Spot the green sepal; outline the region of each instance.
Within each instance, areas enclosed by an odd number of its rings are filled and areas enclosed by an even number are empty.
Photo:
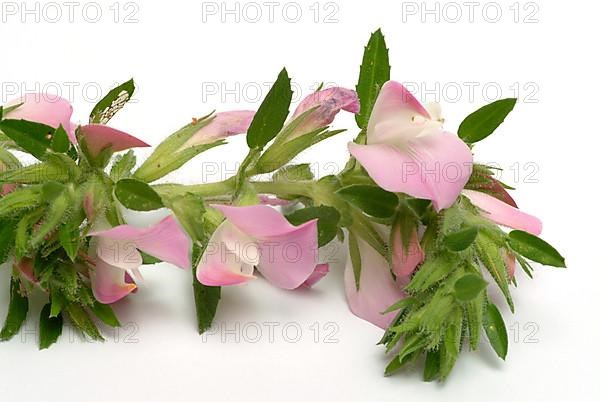
[[[19,188],[0,198],[0,219],[20,212],[24,209],[32,209],[39,205],[41,201],[41,186],[30,186]]]
[[[63,310],[69,318],[75,327],[80,330],[83,335],[95,341],[104,341],[104,339],[94,322],[89,315],[82,306],[76,303],[68,303]]]
[[[502,292],[512,312],[514,312],[514,304],[510,293],[507,267],[502,254],[502,250],[497,243],[492,240],[487,233],[481,232],[480,233],[475,242],[475,249],[479,260],[488,271]]]
[[[68,151],[71,144],[66,131],[61,124],[55,131],[52,137],[50,145],[52,150],[59,153],[64,153]]]
[[[273,174],[273,182],[289,182],[304,181],[313,180],[314,176],[312,172],[309,164],[299,164],[295,165],[290,165],[282,167]]]

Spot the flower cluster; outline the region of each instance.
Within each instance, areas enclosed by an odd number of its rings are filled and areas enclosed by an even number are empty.
[[[539,219],[520,210],[504,185],[494,177],[494,168],[474,161],[475,144],[492,134],[514,108],[517,99],[504,99],[485,106],[465,118],[455,134],[446,129],[439,104],[422,105],[401,83],[391,80],[387,49],[380,30],[367,43],[356,90],[338,87],[320,89],[303,100],[289,116],[292,94],[288,73],[283,69],[258,110],[221,112],[196,118],[160,143],[143,163],[138,164],[132,148],[149,146],[145,141],[106,125],[134,94],[133,80],[114,89],[92,109],[88,124],[72,123],[73,108],[66,100],[43,94],[29,94],[0,107],[0,262],[12,265],[8,315],[0,336],[5,341],[16,335],[28,314],[30,295],[41,291],[49,300],[40,313],[40,348],[47,348],[59,339],[66,318],[88,338],[103,339],[95,319],[113,327],[120,324],[110,305],[138,291],[142,265],[163,262],[192,271],[199,331],[207,331],[215,317],[223,286],[237,286],[262,278],[282,289],[312,288],[334,268],[319,260],[319,249],[333,241],[341,242],[347,251],[344,282],[350,312],[385,330],[381,342],[392,357],[385,371],[389,375],[417,359],[425,358],[424,380],[446,379],[464,347],[476,350],[484,331],[498,356],[505,359],[509,340],[492,288],[497,288],[511,311],[514,307],[509,287],[516,282],[516,266],[531,276],[533,262],[564,268],[564,257],[538,236],[543,228]],[[183,185],[160,180],[204,151],[226,144],[228,136],[246,134],[248,152],[235,176],[220,182]],[[308,164],[293,164],[294,158],[306,149],[344,131],[329,128],[340,111],[355,114],[359,134],[347,145],[348,163],[339,173],[316,180]],[[138,211],[155,211],[153,222],[141,224],[130,217]],[[27,152],[38,161],[23,167],[13,151]]]

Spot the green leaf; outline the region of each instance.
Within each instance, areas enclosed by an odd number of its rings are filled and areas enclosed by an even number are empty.
[[[499,100],[482,107],[465,118],[459,127],[458,132],[459,137],[468,143],[474,143],[480,141],[493,133],[498,126],[502,123],[507,116],[513,109],[517,101],[516,97]]]
[[[13,140],[18,146],[38,159],[43,160],[50,146],[52,137],[55,131],[55,129],[44,124],[22,120],[11,120],[9,119],[0,121],[0,130],[7,136]]]
[[[40,314],[40,326],[39,333],[40,337],[39,342],[39,349],[42,350],[48,348],[58,340],[62,333],[63,325],[63,320],[62,315],[52,316],[51,313],[51,304],[47,303],[43,308]]]
[[[335,238],[339,228],[340,214],[335,208],[328,206],[322,205],[320,206],[303,208],[292,213],[286,216],[287,220],[291,223],[296,226],[314,219],[318,219],[317,223],[318,229],[318,243],[319,247],[323,247]]]
[[[282,128],[288,115],[292,96],[291,84],[285,67],[279,74],[277,79],[260,106],[255,115],[247,132],[247,143],[250,148],[262,148],[275,137]]]
[[[11,253],[15,246],[15,240],[16,234],[15,229],[16,221],[9,219],[0,219],[0,265],[5,263],[8,259]]]
[[[474,242],[477,236],[478,232],[478,227],[470,227],[452,233],[445,236],[444,243],[448,249],[456,252],[465,250]]]
[[[192,278],[198,328],[199,333],[202,334],[210,328],[214,319],[221,295],[221,287],[205,286],[196,279],[196,270],[194,267]]]
[[[380,90],[384,83],[390,80],[390,69],[388,52],[383,34],[379,29],[372,34],[366,47],[363,56],[358,83],[356,88],[360,102],[360,113],[356,115],[356,122],[360,128],[366,128],[372,109]]]
[[[51,142],[51,146],[52,150],[56,152],[63,153],[67,152],[70,146],[70,141],[66,131],[61,124],[55,131],[52,137]]]
[[[481,291],[487,287],[487,283],[480,275],[470,273],[466,274],[456,281],[454,285],[454,289],[455,295],[457,299],[463,302],[467,302],[473,300],[479,295]]]
[[[512,250],[531,260],[545,265],[557,267],[566,267],[565,260],[556,249],[546,242],[536,236],[520,230],[513,230],[508,235],[508,241]]]
[[[374,185],[349,185],[335,192],[348,202],[367,214],[377,218],[389,218],[393,216],[399,203],[398,197],[393,193],[388,192]]]
[[[117,182],[121,179],[126,178],[130,176],[132,171],[136,164],[136,158],[135,153],[130,149],[127,153],[120,155],[116,155],[115,161],[111,167],[110,173],[110,177],[113,181]]]
[[[505,324],[501,315],[497,307],[493,303],[488,302],[483,315],[483,325],[486,333],[491,345],[497,354],[501,359],[505,360],[508,349],[508,337]]]
[[[111,327],[120,327],[121,325],[118,319],[110,305],[105,304],[95,301],[90,307],[91,310],[97,318],[98,318],[105,324]]]
[[[61,312],[66,302],[64,297],[61,292],[57,290],[53,290],[50,295],[51,301],[51,307],[49,315],[49,317],[58,317],[58,316]]]
[[[28,313],[29,305],[28,298],[20,293],[20,279],[13,277],[10,284],[10,298],[7,316],[3,327],[0,333],[0,341],[5,341],[9,340],[17,334],[26,318]]]
[[[89,120],[90,124],[106,124],[131,98],[135,90],[135,86],[133,78],[110,91],[107,95],[96,104],[91,113]]]
[[[348,239],[349,251],[349,256],[351,260],[355,282],[355,284],[357,291],[360,289],[360,280],[362,268],[362,260],[358,243],[358,240],[355,234],[350,230]]]
[[[120,180],[115,186],[114,192],[117,199],[127,208],[136,211],[152,211],[163,207],[163,203],[159,195],[147,184],[138,180],[129,178]]]

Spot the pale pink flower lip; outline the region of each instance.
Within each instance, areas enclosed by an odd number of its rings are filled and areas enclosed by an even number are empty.
[[[299,287],[315,274],[309,282],[315,281],[317,275],[324,274],[323,267],[315,275],[317,243],[317,220],[312,220],[298,226],[293,226],[277,210],[265,205],[258,205],[239,207],[220,205],[212,205],[223,213],[226,219],[215,231],[197,269],[197,277],[200,282],[209,286],[220,286],[244,283],[253,278],[254,265],[267,280],[279,287],[286,289],[294,289]]]
[[[142,264],[142,257],[138,249],[164,261],[171,263],[181,268],[187,269],[191,267],[191,241],[173,216],[168,216],[155,225],[145,228],[140,228],[129,225],[121,225],[110,229],[93,232],[87,235],[96,237],[96,247],[92,256],[95,268],[91,270],[90,278],[95,296],[101,303],[112,303],[120,299],[136,289],[136,285],[126,280],[128,274],[132,277],[136,277],[137,270]]]
[[[6,106],[12,106],[23,103],[22,105],[3,116],[8,119],[21,119],[41,123],[56,129],[62,125],[68,135],[71,142],[75,144],[76,140],[74,132],[75,130],[75,124],[71,123],[73,108],[69,101],[61,97],[45,93],[28,93],[19,98],[8,102]]]
[[[117,152],[136,147],[149,147],[150,145],[135,137],[122,131],[104,125],[94,124],[82,126],[79,129],[81,135],[84,139],[88,150],[92,156],[97,156],[103,149],[110,147],[112,152]]]
[[[90,278],[92,286],[92,290],[95,298],[100,302],[104,304],[111,304],[123,298],[138,288],[134,283],[128,283],[126,279],[127,272],[117,267],[111,265],[99,258],[95,258],[93,262],[95,266],[90,272]]]
[[[453,204],[471,175],[473,157],[468,146],[454,134],[442,130],[439,110],[433,106],[429,111],[423,106],[399,83],[389,80],[382,88],[374,106],[367,129],[367,145],[349,143],[349,150],[377,184],[388,191],[405,193],[417,198],[429,199],[438,211]]]
[[[388,263],[379,253],[362,240],[358,239],[359,248],[361,256],[361,271],[358,291],[356,284],[351,258],[347,259],[344,277],[346,296],[350,309],[355,315],[383,329],[388,328],[395,316],[395,311],[383,315],[384,311],[397,301],[406,297],[403,287],[408,283],[408,277],[398,277],[394,279]]]
[[[100,250],[105,246],[114,247],[116,243],[132,246],[166,262],[171,263],[181,268],[187,269],[191,267],[191,241],[173,216],[168,216],[155,225],[145,228],[140,228],[129,225],[120,225],[107,230],[93,232],[88,234],[90,236],[98,237],[100,241]],[[134,261],[138,260],[134,253],[127,258],[119,258],[106,261],[105,257],[110,258],[114,256],[114,252],[107,248],[98,256],[107,262],[117,266],[121,264],[127,265],[129,261]]]
[[[463,193],[472,203],[480,209],[483,216],[500,225],[516,229],[525,231],[537,236],[542,233],[542,222],[536,217],[526,213],[485,193],[471,190],[464,190]]]

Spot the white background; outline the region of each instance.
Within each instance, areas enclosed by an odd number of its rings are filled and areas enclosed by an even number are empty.
[[[478,161],[496,162],[507,168],[502,179],[518,186],[515,196],[522,208],[544,219],[544,236],[566,256],[569,269],[538,268],[532,282],[519,273],[519,287],[513,291],[517,312],[513,316],[505,310],[511,340],[507,362],[500,362],[485,343],[478,353],[464,353],[445,385],[422,383],[420,369],[387,378],[381,376],[387,360],[377,343],[382,331],[351,315],[345,304],[340,263],[311,291],[281,291],[260,280],[244,287],[225,289],[216,320],[234,332],[208,335],[203,339],[196,334],[190,274],[169,266],[145,267],[146,287],[115,307],[126,328],[102,344],[87,343],[68,333],[51,349],[38,353],[34,333],[41,300],[34,304],[26,332],[0,347],[0,393],[2,401],[164,401],[215,400],[222,401],[374,401],[451,400],[455,401],[600,401],[597,296],[600,268],[596,255],[597,213],[598,112],[597,3],[591,1],[499,2],[478,2],[471,17],[465,3],[437,4],[438,14],[423,14],[424,4],[381,0],[334,2],[279,2],[270,21],[264,2],[237,6],[238,14],[223,15],[224,4],[192,1],[142,2],[134,4],[108,2],[78,3],[70,22],[67,5],[57,2],[62,15],[57,23],[56,4],[26,15],[23,4],[4,2],[0,25],[2,103],[24,91],[48,90],[73,100],[77,120],[83,121],[99,97],[95,90],[106,91],[116,83],[134,77],[140,88],[135,101],[117,116],[111,124],[153,144],[194,117],[217,110],[255,108],[282,66],[286,65],[302,98],[321,81],[354,87],[364,45],[372,31],[382,26],[390,52],[393,79],[416,85],[419,99],[441,101],[449,130],[455,130],[465,115],[493,99],[518,95],[521,101],[502,127],[475,150]],[[244,138],[235,138],[230,145],[210,151],[171,178],[189,183],[220,179],[223,170],[232,170],[243,155]],[[332,173],[328,161],[340,165],[347,156],[344,145],[356,132],[351,116],[342,116],[336,124],[351,131],[326,142],[300,159],[319,163],[321,174]],[[0,317],[5,316],[9,271],[5,266],[0,273]],[[298,342],[292,342],[298,327],[303,331]],[[99,22],[93,23],[98,7],[103,12]],[[257,325],[263,333],[255,344]],[[263,16],[255,22],[257,5]],[[227,2],[228,10],[235,10],[235,2]],[[498,7],[503,15],[494,23]],[[217,163],[220,174],[211,174]]]

